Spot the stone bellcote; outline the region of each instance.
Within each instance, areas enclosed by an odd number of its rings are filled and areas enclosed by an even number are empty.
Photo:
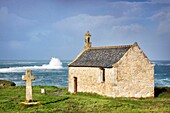
[[[91,35],[88,30],[86,34],[85,33],[85,38],[84,49],[87,49],[91,48],[92,44],[90,41]]]

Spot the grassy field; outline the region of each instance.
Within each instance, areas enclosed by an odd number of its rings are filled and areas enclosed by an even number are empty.
[[[33,99],[36,101],[40,102],[40,104],[36,106],[24,106],[19,103],[25,101],[25,87],[23,86],[10,86],[8,87],[0,87],[0,113],[61,113],[69,113],[67,112],[74,113],[134,113],[142,112],[141,113],[149,112],[166,113],[170,112],[170,93],[166,91],[168,90],[167,89],[161,90],[159,92],[161,91],[162,93],[158,95],[157,93],[158,97],[154,98],[148,98],[144,99],[144,98],[139,99],[129,98],[112,98],[96,95],[98,94],[83,93],[71,94],[67,92],[67,88],[59,88],[51,86],[34,86],[33,89]],[[46,94],[41,94],[40,92],[41,88],[45,88],[47,92]]]

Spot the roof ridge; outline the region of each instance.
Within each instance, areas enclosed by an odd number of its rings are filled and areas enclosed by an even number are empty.
[[[91,49],[104,49],[117,48],[122,48],[131,47],[133,45],[122,45],[118,46],[104,46],[94,47],[88,48]]]

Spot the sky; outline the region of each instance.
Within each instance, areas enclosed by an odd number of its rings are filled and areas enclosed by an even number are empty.
[[[48,60],[52,57],[58,58],[62,60],[72,60],[83,50],[84,46],[84,35],[88,30],[92,36],[91,38],[92,46],[103,46],[126,45],[130,45],[137,42],[146,55],[150,60],[170,60],[170,0],[0,0],[0,60]]]

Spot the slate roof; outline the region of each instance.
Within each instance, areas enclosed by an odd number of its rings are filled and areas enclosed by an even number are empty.
[[[116,46],[100,47],[94,47],[90,48],[87,50],[86,50],[79,55],[73,62],[68,65],[71,67],[96,67],[111,68],[113,64],[114,64],[118,61],[119,61],[132,45],[128,45],[124,46]]]

